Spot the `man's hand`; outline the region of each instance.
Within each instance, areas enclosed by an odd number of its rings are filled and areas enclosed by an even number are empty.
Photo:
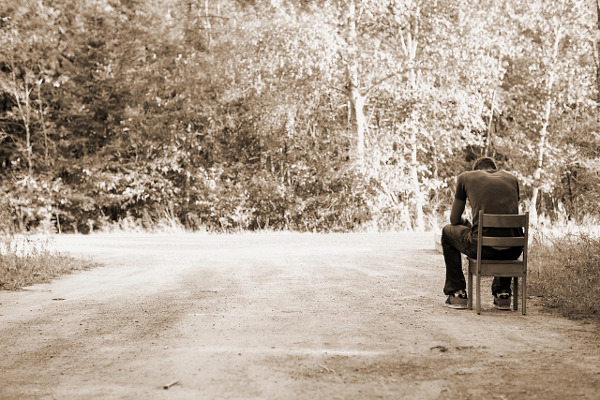
[[[464,219],[462,217],[466,204],[466,200],[463,200],[455,198],[452,207],[450,217],[450,221],[451,225],[464,225],[467,221]]]
[[[461,220],[460,224],[466,226],[470,228],[472,227],[472,223],[467,219],[463,218],[461,218]]]

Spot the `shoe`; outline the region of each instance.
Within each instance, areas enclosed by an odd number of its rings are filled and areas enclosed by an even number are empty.
[[[493,304],[497,309],[502,310],[509,310],[511,309],[510,304],[511,306],[511,295],[507,292],[502,292],[494,294]]]
[[[448,296],[444,304],[445,308],[446,307],[457,309],[467,309],[467,295],[464,290],[459,290]]]

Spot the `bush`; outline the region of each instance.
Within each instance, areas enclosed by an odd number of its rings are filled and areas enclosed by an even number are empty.
[[[592,318],[600,320],[600,238],[592,237],[586,234],[571,234],[560,237],[536,237],[530,247],[529,278],[531,293],[540,297],[546,306],[556,309],[562,314],[570,318]]]
[[[61,254],[50,250],[48,240],[36,240],[29,237],[17,236],[5,236],[0,238],[0,290],[15,290],[28,285],[45,282],[64,274],[93,267],[93,263]]]

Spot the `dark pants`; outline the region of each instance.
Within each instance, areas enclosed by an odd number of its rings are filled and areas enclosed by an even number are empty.
[[[466,225],[452,225],[448,224],[443,228],[441,242],[443,249],[444,260],[446,265],[446,278],[444,288],[444,294],[449,295],[459,290],[466,290],[466,285],[465,278],[462,267],[461,252],[474,260],[477,256],[477,238],[472,236],[471,231],[471,227]],[[514,247],[504,250],[498,250],[484,246],[482,249],[482,257],[485,259],[508,260],[515,260],[519,258],[522,252],[522,248],[518,247]],[[512,278],[508,277],[494,277],[492,284],[492,294],[504,292],[511,293],[510,287]]]

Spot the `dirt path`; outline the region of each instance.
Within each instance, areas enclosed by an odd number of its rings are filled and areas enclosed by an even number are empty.
[[[64,237],[57,239],[57,248],[93,257],[107,265],[20,292],[0,292],[0,399],[399,399],[600,399],[600,343],[596,327],[540,313],[533,299],[529,303],[529,315],[492,310],[486,289],[483,313],[442,308],[443,258],[434,251],[431,234],[353,234],[349,235],[253,234],[228,236],[184,235],[117,237]],[[161,387],[174,381],[179,382],[166,391]]]

